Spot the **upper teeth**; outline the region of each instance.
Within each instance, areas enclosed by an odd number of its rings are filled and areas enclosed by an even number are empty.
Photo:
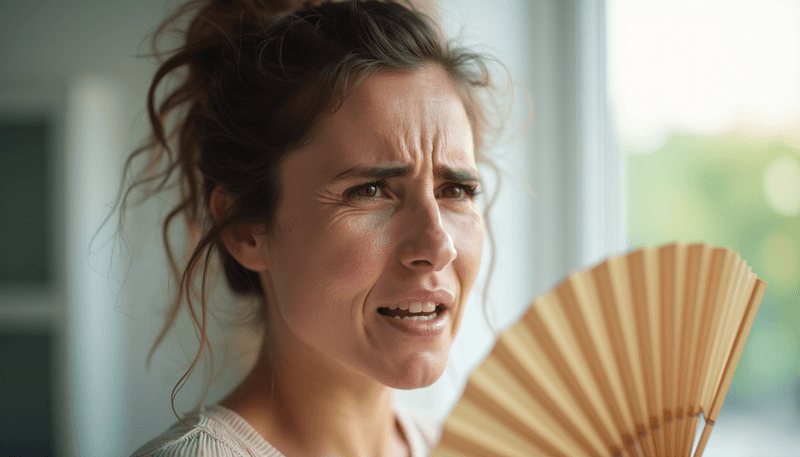
[[[435,302],[413,302],[411,303],[405,303],[394,305],[389,305],[388,308],[391,309],[396,309],[407,310],[411,313],[430,312],[435,311],[437,306]]]

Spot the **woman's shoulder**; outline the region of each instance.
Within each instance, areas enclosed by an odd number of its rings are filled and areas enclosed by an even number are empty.
[[[178,421],[163,433],[142,446],[133,453],[130,457],[283,457],[283,455],[258,434],[247,421],[233,411],[217,405],[206,405],[186,415],[182,422]]]

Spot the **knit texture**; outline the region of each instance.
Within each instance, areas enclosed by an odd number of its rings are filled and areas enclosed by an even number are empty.
[[[285,457],[259,434],[247,421],[233,411],[218,405],[206,405],[188,414],[184,419],[187,425],[177,422],[162,434],[140,447],[130,457]],[[436,432],[434,428],[424,425],[417,416],[397,408],[396,413],[400,425],[409,442],[412,457],[427,457],[436,445]]]

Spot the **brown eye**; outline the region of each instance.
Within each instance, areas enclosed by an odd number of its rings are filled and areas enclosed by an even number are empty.
[[[387,186],[386,180],[378,180],[380,181],[367,182],[349,189],[346,193],[346,198],[352,198],[369,200],[378,199],[384,197],[384,190]]]
[[[377,185],[366,185],[357,189],[357,195],[361,197],[367,197],[365,198],[374,197],[377,195],[379,190]]]
[[[464,195],[464,189],[458,186],[451,186],[443,189],[443,197],[450,199],[461,199]]]

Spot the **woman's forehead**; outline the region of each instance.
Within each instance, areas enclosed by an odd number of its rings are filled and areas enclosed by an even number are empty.
[[[411,72],[396,70],[386,70],[380,71],[366,78],[357,86],[351,89],[347,97],[352,100],[354,105],[367,104],[374,104],[381,106],[387,101],[412,103],[422,101],[430,103],[451,103],[460,104],[460,98],[457,90],[443,69],[439,65],[429,64]]]
[[[458,162],[462,165],[474,164],[472,129],[459,94],[443,70],[437,66],[429,65],[414,72],[386,71],[372,75],[350,91],[339,110],[322,122],[319,140],[328,145],[328,154],[348,156],[352,153],[363,150],[372,152],[375,157],[351,157],[360,161],[376,161],[415,162],[429,155],[437,162]]]

